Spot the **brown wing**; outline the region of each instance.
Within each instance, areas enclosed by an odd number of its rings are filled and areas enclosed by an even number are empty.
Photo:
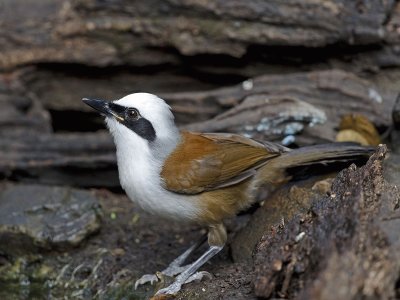
[[[265,144],[238,135],[230,134],[206,134],[182,132],[182,140],[175,151],[167,158],[162,169],[161,176],[164,181],[166,189],[179,193],[194,194],[218,188],[230,186],[241,182],[254,175],[257,169],[266,163],[269,159],[289,150],[288,148],[271,143]]]

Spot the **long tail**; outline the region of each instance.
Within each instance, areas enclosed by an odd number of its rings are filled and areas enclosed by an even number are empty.
[[[370,156],[376,149],[372,147],[365,147],[350,143],[331,143],[329,144],[324,144],[304,147],[286,152],[279,156],[274,158],[259,170],[257,176],[261,183],[265,182],[269,182],[273,184],[277,184],[285,182],[290,178],[286,170],[298,167],[320,164],[323,169],[325,164],[341,161],[344,162],[349,161],[353,161],[361,158]]]
[[[347,161],[369,156],[375,151],[375,147],[367,147],[358,145],[351,143],[332,143],[328,144],[323,144],[299,148],[282,154],[279,158],[282,168],[288,168],[318,164],[332,163],[338,161]]]

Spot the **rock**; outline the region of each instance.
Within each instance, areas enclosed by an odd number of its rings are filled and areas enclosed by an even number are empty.
[[[330,181],[321,177],[314,177],[308,179],[290,183],[279,189],[263,201],[261,206],[254,214],[247,225],[236,234],[231,244],[231,250],[232,256],[235,262],[252,262],[253,258],[253,252],[256,246],[262,237],[267,232],[273,232],[275,228],[280,226],[285,227],[285,224],[289,222],[296,216],[309,210],[312,202],[324,195],[321,189],[315,187],[326,183],[330,187]]]
[[[394,105],[392,113],[393,125],[393,129],[391,133],[391,136],[392,150],[397,153],[400,153],[400,94],[399,94]]]
[[[18,76],[22,75],[18,72],[7,74],[0,74],[0,104],[1,108],[0,113],[0,136],[14,136],[22,133],[33,135],[39,133],[51,133],[51,128],[50,115],[43,107],[42,103],[31,94],[27,93],[22,86]]]
[[[288,46],[298,46],[312,48],[328,46],[333,44],[356,45],[366,45],[379,43],[386,37],[385,24],[390,16],[394,1],[369,1],[365,4],[356,2],[349,3],[345,0],[329,1],[316,0],[266,3],[262,1],[197,1],[191,2],[174,0],[166,1],[161,5],[156,5],[124,1],[110,2],[86,0],[55,2],[47,0],[31,2],[23,2],[8,0],[2,3],[0,35],[4,37],[0,42],[0,68],[11,68],[25,64],[54,62],[63,63],[78,63],[100,67],[115,65],[133,65],[137,66],[176,63],[180,60],[176,52],[167,50],[176,49],[178,53],[188,56],[203,54],[221,54],[236,57],[243,57],[251,45]]]
[[[41,249],[58,249],[78,245],[91,234],[100,229],[100,208],[96,198],[90,192],[66,187],[53,187],[34,185],[11,185],[7,184],[0,194],[0,252],[12,255],[29,252],[35,252]]]
[[[269,75],[261,76],[235,86],[205,91],[172,93],[161,94],[172,107],[178,122],[182,129],[204,132],[221,131],[248,134],[257,139],[279,141],[286,135],[302,131],[301,135],[296,136],[296,144],[302,145],[335,140],[335,129],[339,123],[341,116],[350,112],[362,113],[378,127],[388,127],[392,122],[390,116],[394,99],[383,93],[370,82],[350,73],[338,70],[329,70],[280,75]],[[102,130],[95,132],[83,132],[89,124],[85,123],[92,115],[84,115],[90,113],[80,112],[82,116],[78,121],[68,114],[79,109],[82,101],[73,88],[68,97],[75,97],[79,105],[71,103],[70,107],[64,106],[55,117],[52,123],[61,123],[66,126],[71,123],[83,131],[49,133],[45,130],[41,131],[30,123],[26,124],[27,115],[19,110],[20,117],[16,117],[13,123],[9,122],[8,113],[4,114],[5,122],[1,124],[3,115],[0,115],[0,133],[0,177],[27,182],[33,181],[46,184],[65,184],[83,187],[119,187],[114,144],[109,133]],[[65,90],[53,90],[50,95],[66,94]],[[27,133],[34,129],[42,134],[33,136]],[[104,123],[101,117],[96,115],[99,125]],[[11,133],[2,135],[2,129]],[[10,110],[16,110],[6,102]],[[85,81],[80,88],[84,89]],[[65,100],[64,105],[69,102]]]
[[[194,115],[198,118],[198,114],[207,118],[214,117],[214,119],[190,124],[186,126],[187,129],[200,131],[227,130],[232,120],[223,122],[224,118],[228,119],[242,110],[251,108],[251,102],[257,103],[257,97],[264,97],[264,99],[277,98],[282,100],[290,98],[305,102],[324,112],[328,119],[324,126],[333,130],[340,122],[342,115],[354,112],[363,114],[372,122],[378,126],[388,126],[392,123],[390,116],[394,101],[390,96],[382,94],[374,84],[351,73],[337,70],[305,72],[280,75],[264,75],[252,79],[251,88],[245,88],[245,83],[229,87],[208,91],[167,94],[162,95],[175,110],[179,116],[179,112],[185,112],[186,117],[193,115],[192,122],[196,120]],[[225,109],[235,107],[230,111],[220,115]],[[245,98],[248,103],[241,103]],[[322,126],[314,126],[311,130]],[[238,103],[242,106],[237,107]]]
[[[301,213],[281,227],[277,227],[265,233],[255,250],[255,294],[260,297],[281,297],[305,299],[347,299],[374,298],[387,299],[397,297],[396,285],[400,268],[398,234],[400,226],[396,203],[400,196],[398,189],[384,180],[382,164],[387,150],[386,146],[380,146],[364,167],[357,168],[353,165],[341,172],[333,182],[331,194],[311,203],[311,208],[305,213]],[[275,261],[283,261],[283,268],[277,270]]]
[[[390,137],[391,139],[391,143],[392,145],[391,150],[397,153],[400,153],[400,131],[398,130],[393,130]]]
[[[393,108],[392,114],[393,124],[396,130],[400,130],[400,93],[397,97],[396,101]]]
[[[393,91],[397,91],[396,86],[377,87],[372,81],[366,80],[352,73],[336,69],[322,71],[298,72],[287,74],[268,74],[261,76],[256,76],[237,84],[237,80],[222,88],[216,88],[210,85],[190,84],[191,79],[183,76],[177,78],[172,74],[159,74],[146,77],[132,74],[121,75],[111,70],[106,72],[101,76],[94,72],[84,78],[79,78],[79,72],[67,75],[60,71],[49,71],[44,75],[39,71],[24,72],[20,79],[30,93],[34,94],[44,107],[58,113],[54,118],[53,123],[57,121],[57,117],[61,118],[66,127],[73,117],[73,111],[82,114],[80,121],[82,125],[79,131],[86,131],[84,121],[97,118],[97,124],[103,124],[103,120],[81,101],[81,97],[98,98],[110,100],[119,98],[127,94],[137,91],[147,91],[158,94],[171,105],[178,123],[194,130],[230,130],[228,117],[250,108],[245,102],[254,102],[256,97],[261,98],[273,99],[270,105],[280,99],[289,99],[306,102],[325,112],[328,118],[327,127],[337,126],[342,116],[349,113],[362,113],[378,126],[388,126],[391,122],[390,116],[394,101]],[[105,76],[110,77],[105,86],[102,81]],[[391,78],[389,82],[396,82],[397,78]],[[238,104],[243,104],[240,108],[235,109]],[[187,86],[192,86],[192,90],[188,91]]]
[[[110,134],[106,131],[94,133],[73,133],[43,134],[36,136],[25,135],[23,132],[9,137],[5,136],[1,137],[0,142],[0,175],[10,179],[28,182],[33,181],[48,184],[57,184],[70,185],[84,187],[119,187],[119,184],[116,161],[115,147]]]
[[[283,138],[284,136],[297,134],[302,131],[305,126],[317,126],[326,122],[326,116],[323,110],[319,109],[308,103],[297,98],[262,94],[256,94],[247,97],[238,105],[208,121],[196,124],[186,126],[197,131],[220,132],[235,132],[252,137],[256,135],[260,135],[267,140],[274,140]]]

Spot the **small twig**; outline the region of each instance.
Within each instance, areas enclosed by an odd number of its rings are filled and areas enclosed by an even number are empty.
[[[293,275],[294,269],[295,266],[297,262],[297,258],[295,257],[293,257],[291,261],[287,266],[285,274],[285,276],[280,293],[283,295],[287,295],[287,290],[288,290],[292,275]]]
[[[393,214],[393,215],[384,217],[380,220],[384,221],[388,221],[391,220],[400,219],[400,214]]]

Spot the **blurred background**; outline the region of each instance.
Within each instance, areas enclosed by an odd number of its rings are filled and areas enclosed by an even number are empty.
[[[82,97],[113,100],[134,92],[151,92],[163,98],[171,105],[180,128],[187,130],[233,132],[255,138],[279,142],[294,147],[326,142],[352,140],[369,146],[387,142],[392,153],[386,177],[393,186],[382,189],[391,190],[390,203],[396,203],[398,195],[393,185],[399,184],[398,131],[400,120],[400,104],[396,102],[400,84],[400,3],[394,0],[290,0],[286,1],[202,0],[129,1],[119,0],[0,0],[0,210],[0,299],[56,299],[66,297],[81,299],[144,299],[152,293],[151,287],[134,293],[131,285],[141,274],[158,271],[202,233],[200,227],[187,227],[154,219],[137,209],[123,194],[118,181],[114,146],[101,117],[82,102]],[[246,223],[249,217],[245,216],[231,226],[233,232],[245,232],[235,238],[232,246],[207,268],[218,276],[213,285],[201,283],[194,284],[177,297],[199,299],[253,299],[257,296],[287,298],[322,295],[310,278],[317,278],[322,267],[315,262],[299,265],[281,258],[264,263],[266,253],[254,249],[269,227],[281,223],[283,215],[308,211],[297,207],[287,212],[276,212],[276,218],[252,226],[266,229],[247,241],[253,230]],[[382,273],[387,286],[369,287],[368,270],[375,270],[372,265],[359,271],[365,282],[353,295],[350,284],[344,295],[351,299],[360,295],[398,296],[400,260],[392,259],[393,266]],[[394,252],[399,224],[394,221],[384,248],[389,254]],[[278,198],[277,203],[294,191],[290,185]],[[360,223],[356,221],[348,236],[352,240]],[[332,290],[345,284],[332,280]],[[326,265],[337,252],[325,256]],[[295,272],[306,276],[290,280]],[[371,232],[366,226],[359,233]],[[291,197],[308,198],[296,193]],[[383,265],[387,264],[383,258],[377,259]],[[332,271],[332,278],[340,277]],[[245,243],[250,249],[242,250]]]

